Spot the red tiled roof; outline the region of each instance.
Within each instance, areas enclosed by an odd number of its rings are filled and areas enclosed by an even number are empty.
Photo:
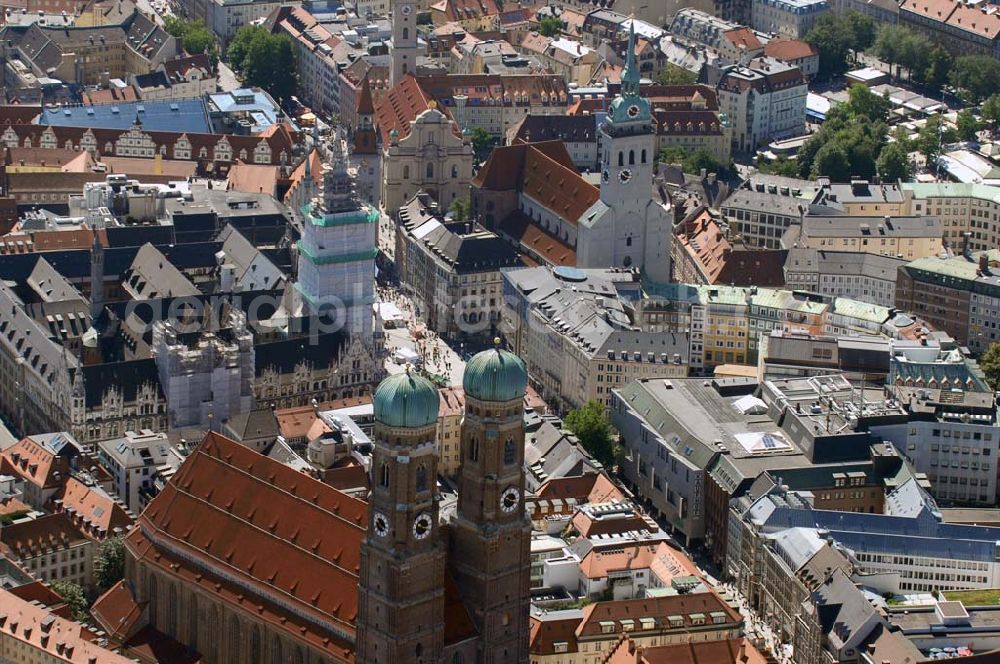
[[[12,474],[40,488],[56,488],[63,482],[54,478],[54,471],[59,470],[65,472],[69,470],[68,464],[58,458],[50,451],[29,437],[25,437],[20,440],[2,452],[2,471],[6,474]]]
[[[132,556],[211,593],[325,652],[336,662],[353,662],[361,546],[367,523],[367,504],[218,434],[210,432],[158,496],[148,506],[125,542]],[[446,624],[446,634],[465,634],[464,608],[448,601],[446,591]],[[317,622],[331,625],[326,629],[317,628]]]
[[[86,537],[66,513],[58,513],[8,525],[0,529],[0,541],[4,550],[10,552],[15,558],[26,559],[55,550],[63,549],[75,544],[87,541]]]
[[[159,495],[149,505],[139,519],[143,530],[150,533],[154,542],[161,537],[189,553],[259,586],[263,593],[284,596],[285,600],[307,607],[352,631],[357,612],[357,577],[360,563],[359,554],[367,517],[367,505],[218,434],[209,434]]]
[[[576,266],[576,253],[573,248],[556,237],[539,228],[529,217],[518,211],[501,220],[498,229],[500,233],[519,243],[523,250],[535,255],[542,259],[547,264],[555,266]]]
[[[759,50],[763,46],[751,29],[747,27],[740,27],[724,32],[723,36],[738,48],[743,47],[748,51]]]
[[[811,45],[804,41],[793,39],[776,39],[768,43],[764,48],[764,55],[770,57],[787,62],[794,61],[814,56],[818,56],[818,51]]]
[[[73,517],[81,519],[83,524],[101,533],[111,535],[116,528],[120,528],[123,533],[131,527],[133,520],[123,507],[103,492],[94,490],[71,476],[67,481],[60,497],[62,510],[68,511],[72,510]]]
[[[121,644],[136,632],[139,627],[146,625],[142,615],[144,609],[137,601],[130,585],[125,580],[121,580],[110,588],[95,601],[90,611],[91,615],[94,619],[109,636],[113,642]]]
[[[673,645],[651,646],[639,646],[625,635],[614,649],[604,660],[604,664],[766,664],[771,660],[754,647],[752,643],[745,638],[729,639],[717,641],[690,641]]]
[[[960,2],[955,5],[954,10],[947,20],[947,24],[988,39],[995,40],[1000,34],[1000,17],[996,13],[995,9],[991,11],[980,5],[972,6]]]
[[[600,190],[585,180],[574,168],[559,162],[541,150],[529,149],[526,151],[521,190],[526,194],[562,219],[575,225],[584,212],[600,198]]]
[[[67,604],[62,597],[55,592],[47,585],[41,581],[34,581],[27,584],[10,588],[8,592],[37,606],[44,607],[57,616],[68,619],[72,619],[72,608]]]
[[[581,476],[550,479],[537,488],[536,494],[537,500],[547,500],[575,498],[578,504],[590,502],[599,503],[622,499],[625,497],[617,487],[602,473],[589,473]]]
[[[415,118],[430,107],[433,100],[427,95],[414,76],[408,74],[377,102],[375,113],[377,129],[382,133],[382,140],[384,144],[389,144],[391,130],[396,129],[400,140],[410,134],[410,126]],[[446,108],[437,108],[441,112],[450,117]]]
[[[375,114],[375,109],[370,84],[367,75],[363,80],[360,92],[358,96],[357,109],[357,114]]]

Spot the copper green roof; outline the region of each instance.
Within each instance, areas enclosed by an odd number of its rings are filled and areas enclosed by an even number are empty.
[[[438,417],[439,403],[439,391],[427,378],[408,372],[391,376],[382,381],[376,389],[373,398],[374,419],[378,422],[392,427],[419,428],[436,422]]]
[[[463,387],[466,395],[485,401],[499,402],[522,398],[526,393],[528,377],[526,367],[521,359],[508,351],[497,348],[478,353],[467,364],[463,378]]]

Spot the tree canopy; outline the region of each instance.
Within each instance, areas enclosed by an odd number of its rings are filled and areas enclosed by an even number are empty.
[[[995,131],[1000,121],[1000,93],[994,93],[983,102],[980,110],[983,121],[989,124],[990,128]]]
[[[88,621],[89,617],[88,611],[89,605],[83,588],[78,584],[66,581],[54,581],[49,584],[52,590],[62,598],[71,609],[73,620],[80,622]]]
[[[276,99],[286,99],[292,96],[296,90],[295,52],[290,38],[285,34],[275,35],[260,26],[243,26],[236,34],[227,51],[227,57],[234,71],[241,76],[246,84],[264,89]]]
[[[565,25],[565,24],[562,20],[555,16],[545,16],[539,22],[539,33],[544,36],[549,37],[554,37],[561,33]]]
[[[850,89],[848,101],[831,109],[826,120],[819,130],[805,143],[797,156],[800,177],[828,176],[835,181],[847,181],[853,176],[871,179],[877,172],[877,160],[882,149],[887,146],[886,139],[888,132],[887,120],[889,109],[888,102],[864,86],[856,85]]]
[[[703,169],[709,173],[714,173],[724,178],[732,174],[732,164],[725,164],[721,162],[707,149],[701,148],[690,153],[678,146],[670,146],[663,149],[658,156],[658,162],[670,164],[680,164],[685,173],[699,173]]]
[[[984,373],[987,382],[993,390],[1000,390],[1000,342],[994,342],[988,348],[980,357],[978,361],[980,367]]]
[[[816,48],[819,53],[819,76],[827,79],[839,76],[846,72],[850,55],[866,49],[875,41],[876,29],[874,21],[871,17],[852,10],[845,12],[828,12],[822,15],[805,36],[804,40]]]
[[[965,99],[973,103],[979,103],[1000,89],[1000,62],[990,56],[978,55],[968,55],[957,58],[951,69],[949,79],[951,85],[955,87]]]
[[[214,66],[218,60],[218,51],[217,40],[202,20],[191,21],[185,21],[174,16],[168,16],[165,21],[164,27],[167,32],[172,35],[180,42],[182,47],[190,55],[203,54],[208,54]]]
[[[888,144],[881,150],[876,162],[876,168],[879,178],[884,182],[906,181],[911,179],[914,171],[914,166],[909,156],[909,152],[904,145],[897,141]]]
[[[698,74],[673,63],[668,63],[660,72],[657,77],[657,82],[663,85],[687,85],[694,84],[697,80]]]
[[[599,401],[591,400],[584,407],[574,410],[567,414],[564,424],[567,429],[577,436],[585,450],[596,460],[609,468],[614,464],[615,456],[614,443],[611,426],[606,416],[604,405]]]
[[[102,592],[108,589],[124,577],[125,565],[125,553],[123,537],[111,537],[100,543],[94,562],[94,569],[98,590]]]

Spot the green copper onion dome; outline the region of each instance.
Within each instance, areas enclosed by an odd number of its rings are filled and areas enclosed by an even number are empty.
[[[409,371],[390,376],[383,380],[376,388],[373,399],[374,417],[377,422],[393,427],[414,428],[424,427],[437,421],[439,408],[439,391],[428,379]]]
[[[463,387],[466,394],[482,401],[500,402],[523,398],[526,392],[528,375],[525,365],[519,357],[505,350],[497,348],[480,352],[472,357],[466,367],[463,378]]]

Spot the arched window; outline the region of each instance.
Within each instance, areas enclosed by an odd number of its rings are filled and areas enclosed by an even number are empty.
[[[459,177],[459,173],[457,165],[452,165],[451,172],[451,177],[453,178],[457,178]]]
[[[509,466],[515,463],[516,459],[516,449],[514,441],[512,438],[508,437],[505,442],[504,447],[504,464]]]
[[[618,166],[623,166],[624,164],[624,153],[620,150],[618,157]]]
[[[261,631],[259,625],[255,625],[251,633],[250,652],[250,656],[249,661],[258,662],[262,660]]]
[[[176,584],[170,584],[168,593],[169,601],[167,608],[168,613],[167,626],[167,630],[168,634],[175,637],[178,636],[178,618],[177,614],[178,608],[178,597]]]
[[[427,490],[427,470],[425,464],[421,464],[417,467],[416,474],[416,492],[422,492]]]
[[[632,239],[631,237],[627,237],[626,240],[626,245],[627,247],[631,247],[632,245]]]
[[[157,580],[156,576],[151,574],[149,578],[149,615],[150,623],[155,625],[157,616],[157,605],[159,601],[159,596],[157,592]]]
[[[381,467],[380,485],[383,487],[389,487],[389,473],[390,475],[389,467],[387,463],[383,463]]]
[[[434,176],[434,171],[433,162],[428,162],[426,166],[426,178],[433,178]]]
[[[240,661],[240,627],[238,619],[233,615],[229,620],[228,639],[228,654],[227,661]]]
[[[402,31],[402,39],[406,40],[408,37],[409,32],[408,28],[404,27]]]
[[[455,652],[451,659],[451,664],[464,664],[463,656],[462,656],[461,652]]]
[[[190,593],[188,601],[188,645],[193,649],[197,650],[198,638],[199,618],[197,597]]]
[[[418,658],[422,656],[422,644],[418,643],[417,643],[415,647],[415,654]]]
[[[634,165],[635,163],[635,154],[634,150],[630,150],[629,153],[629,165]]]
[[[409,165],[404,165],[403,170],[403,179],[408,179],[409,177]]]
[[[282,661],[282,644],[280,638],[274,637],[272,642],[271,651],[271,662],[277,663]]]
[[[644,165],[645,164],[647,160],[647,153],[646,149],[642,149],[641,154],[641,161]]]
[[[478,439],[474,438],[471,443],[469,450],[469,459],[472,461],[478,461],[479,457],[479,443]]]

